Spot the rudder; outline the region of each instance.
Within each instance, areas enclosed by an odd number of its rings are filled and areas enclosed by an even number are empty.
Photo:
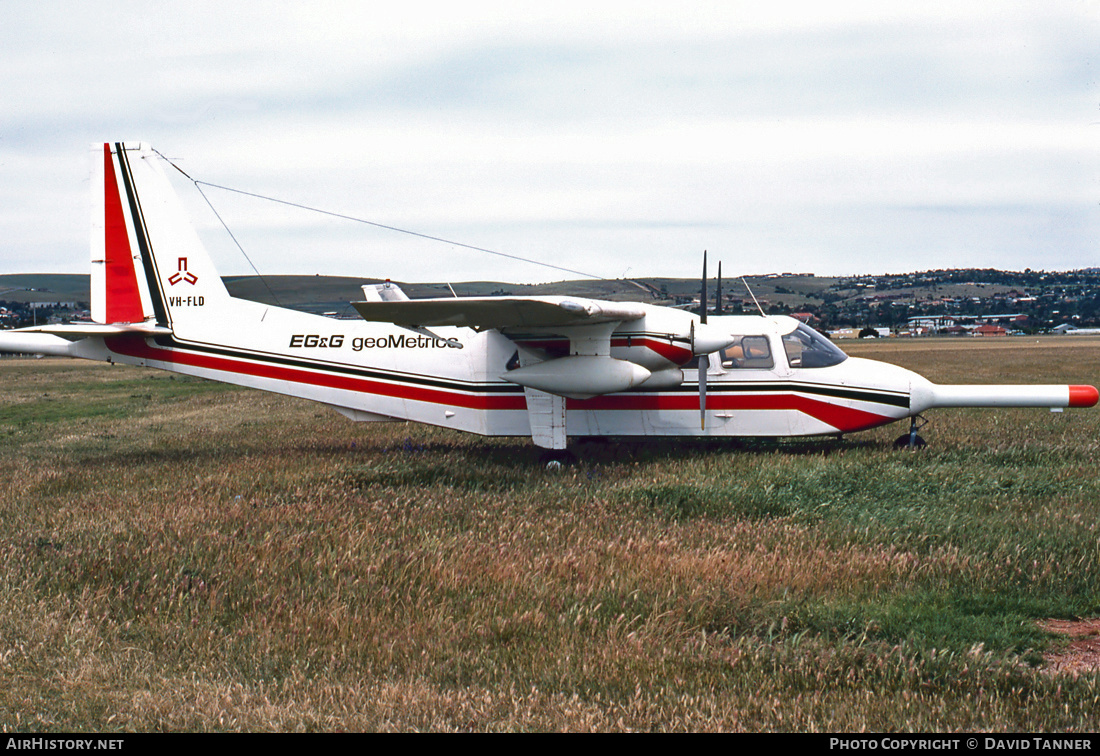
[[[135,323],[147,320],[153,314],[147,287],[139,286],[137,272],[142,261],[130,232],[130,221],[124,209],[116,164],[111,145],[105,144],[92,147],[91,270],[91,300],[92,320],[101,323]]]
[[[160,165],[160,156],[145,143],[107,143],[93,147],[91,256],[92,260],[92,318],[99,323],[131,323],[150,321],[175,329],[180,325],[209,318],[214,306],[230,297]]]

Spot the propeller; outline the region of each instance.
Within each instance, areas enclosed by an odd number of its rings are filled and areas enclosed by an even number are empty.
[[[700,303],[700,320],[701,324],[707,324],[707,251],[704,250]]]
[[[707,374],[709,366],[709,354],[700,354],[698,358],[698,374],[700,417],[701,430],[705,430],[706,408]],[[704,253],[700,302],[700,325],[707,325],[707,254],[705,249]],[[693,351],[695,343],[693,322],[692,333],[692,339]]]
[[[721,261],[719,261],[718,268],[716,292],[716,314],[721,316],[722,312],[721,280],[722,282]]]

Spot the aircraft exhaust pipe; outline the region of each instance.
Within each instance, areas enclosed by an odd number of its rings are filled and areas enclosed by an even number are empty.
[[[1095,387],[1088,385],[941,385],[929,383],[912,387],[910,409],[913,414],[934,408],[997,408],[1018,407],[1063,408],[1067,407],[1082,408],[1095,406],[1100,398],[1100,394]]]

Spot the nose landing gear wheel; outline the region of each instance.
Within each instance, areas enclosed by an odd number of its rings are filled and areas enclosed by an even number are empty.
[[[921,436],[917,434],[917,430],[929,422],[919,415],[911,417],[910,431],[895,440],[894,445],[894,449],[909,449],[913,450],[925,448],[926,442]]]

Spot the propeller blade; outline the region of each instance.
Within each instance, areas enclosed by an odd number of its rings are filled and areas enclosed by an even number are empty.
[[[705,249],[704,253],[702,279],[700,302],[700,322],[706,325],[707,319],[707,276],[706,272],[707,264],[707,254]]]
[[[707,374],[709,367],[709,353],[705,353],[698,356],[698,374],[700,409],[700,418],[701,430],[705,430],[706,408]],[[707,309],[708,305],[707,286],[707,253],[704,249],[703,266],[701,284],[699,321],[701,326],[707,325]],[[696,331],[694,321],[692,321],[690,329],[690,336],[692,352],[696,354]],[[718,290],[720,312],[720,272]]]
[[[718,265],[718,269],[716,291],[716,315],[722,315],[722,302],[721,289],[722,275],[721,260]]]
[[[707,373],[709,366],[709,356],[703,355],[698,358],[699,389],[700,407],[700,416],[701,430],[705,430],[706,406],[707,380]]]

